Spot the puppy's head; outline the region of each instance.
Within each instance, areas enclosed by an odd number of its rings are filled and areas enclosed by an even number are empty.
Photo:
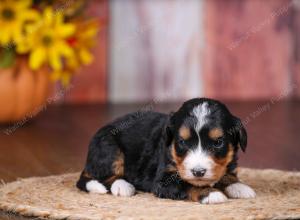
[[[228,165],[235,157],[238,147],[245,151],[247,143],[247,134],[239,119],[231,114],[225,105],[215,100],[202,98],[190,100],[184,103],[180,109],[171,116],[169,125],[167,128],[167,133],[170,143],[169,142],[171,156],[182,179],[196,186],[212,185],[216,182],[225,174]]]

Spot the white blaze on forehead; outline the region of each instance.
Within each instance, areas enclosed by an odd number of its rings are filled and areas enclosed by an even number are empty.
[[[197,133],[199,132],[201,128],[205,123],[207,115],[210,113],[207,102],[205,102],[193,108],[192,113],[197,119],[197,123],[196,124],[195,129]]]
[[[204,151],[202,147],[200,138],[199,133],[200,130],[206,122],[206,118],[209,113],[210,113],[207,102],[205,102],[193,108],[192,113],[197,119],[197,122],[195,126],[195,130],[197,134],[198,138],[198,144],[196,148],[188,152],[186,157],[185,158],[183,163],[185,168],[185,173],[187,178],[193,178],[194,176],[191,170],[197,168],[207,169],[206,170],[206,172],[203,178],[212,178],[213,176],[213,168],[215,164],[211,157]]]

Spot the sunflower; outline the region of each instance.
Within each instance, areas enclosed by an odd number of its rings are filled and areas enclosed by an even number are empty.
[[[38,20],[38,12],[30,8],[32,1],[30,0],[18,0],[20,1],[12,0],[2,0],[0,3],[0,44],[4,45],[8,44],[12,42],[19,42],[22,37],[23,26],[25,22]]]
[[[29,64],[31,68],[35,70],[42,66],[43,64],[48,63],[54,71],[60,71],[63,67],[63,58],[68,58],[74,56],[74,52],[70,45],[67,43],[67,39],[75,33],[75,25],[64,22],[64,15],[60,12],[54,13],[52,8],[45,8],[41,21],[26,27],[26,37],[22,44],[17,48],[19,52],[26,52],[26,50],[30,50]]]
[[[76,52],[74,55],[67,60],[67,65],[72,68],[76,68],[81,64],[87,65],[91,63],[93,60],[93,56],[91,52],[90,53],[91,48],[93,48],[95,44],[95,38],[99,30],[99,26],[98,21],[94,20],[91,20],[86,22],[80,23],[77,26],[76,33],[70,38],[68,40],[69,45],[73,47]]]

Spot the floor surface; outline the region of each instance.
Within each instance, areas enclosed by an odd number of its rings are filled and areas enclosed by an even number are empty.
[[[9,125],[1,125],[0,130],[0,180],[7,182],[20,178],[35,176],[43,176],[78,171],[82,169],[84,164],[87,151],[87,146],[91,137],[98,128],[116,117],[128,112],[145,109],[152,109],[156,111],[170,112],[176,110],[180,104],[158,104],[154,102],[138,104],[99,105],[101,104],[87,105],[47,106],[38,116],[31,118],[25,119],[20,123]],[[256,168],[272,168],[286,170],[296,170],[300,171],[300,102],[293,101],[285,102],[270,101],[250,102],[230,102],[226,103],[231,111],[242,119],[246,125],[249,143],[246,154],[240,153],[240,166]],[[10,220],[23,219],[10,214],[8,215],[1,213],[0,219],[12,219]]]

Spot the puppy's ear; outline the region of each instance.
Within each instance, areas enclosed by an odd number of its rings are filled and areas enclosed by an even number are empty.
[[[247,134],[246,130],[243,125],[240,119],[234,116],[233,117],[234,125],[232,129],[231,127],[231,132],[233,136],[234,143],[233,144],[241,148],[243,152],[245,152],[247,145]]]

